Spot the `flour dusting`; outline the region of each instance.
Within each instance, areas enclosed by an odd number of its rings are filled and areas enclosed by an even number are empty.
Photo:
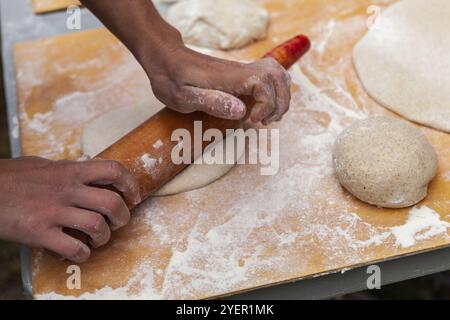
[[[122,268],[113,264],[107,271],[122,279],[123,287],[114,288],[107,282],[98,285],[103,287],[77,297],[66,297],[50,287],[47,293],[36,295],[40,299],[74,298],[81,299],[196,299],[215,297],[270,284],[317,276],[336,270],[346,271],[356,265],[408,253],[424,240],[445,237],[449,226],[438,213],[424,207],[412,209],[408,218],[401,212],[377,212],[370,215],[349,195],[341,188],[334,175],[331,153],[336,137],[353,122],[384,111],[370,101],[352,73],[349,42],[356,42],[362,34],[354,31],[365,29],[366,16],[352,17],[354,11],[335,7],[335,2],[329,2],[330,10],[340,9],[339,15],[320,21],[310,30],[313,48],[290,72],[294,89],[292,93],[292,107],[280,123],[273,124],[270,128],[280,129],[280,170],[276,176],[261,177],[259,165],[238,165],[225,177],[205,188],[174,196],[149,199],[134,210],[133,218],[126,231],[140,236],[116,242],[122,249],[107,253],[123,255],[118,261],[127,261],[125,266],[135,268],[130,280],[120,274]],[[108,59],[95,59],[95,64],[107,63],[117,66],[98,76],[88,93],[78,86],[51,101],[50,113],[21,115],[22,127],[39,136],[46,145],[38,149],[43,155],[56,156],[69,149],[69,155],[76,155],[76,140],[62,131],[54,132],[54,124],[74,129],[99,114],[130,103],[144,95],[148,81],[131,59],[126,58],[119,62]],[[26,84],[21,102],[30,98],[32,90],[50,85],[42,70],[29,63],[18,72]],[[275,27],[280,25],[279,17],[292,22],[290,13],[300,9],[297,0],[283,1],[285,8],[272,16]],[[135,165],[151,170],[162,159],[158,152],[131,159]],[[48,257],[36,257],[33,278],[48,277]],[[57,70],[71,74],[78,66],[60,65]],[[226,56],[216,51],[193,48],[206,54]],[[225,57],[250,59],[250,55],[243,57],[233,52]],[[272,41],[281,42],[286,37],[279,35],[272,36]],[[65,281],[65,270],[60,270],[61,281]],[[86,60],[82,67],[93,67]],[[49,65],[48,61],[41,61],[39,65]],[[287,23],[279,28],[289,30]],[[85,277],[96,277],[93,271]],[[73,116],[77,126],[71,126]],[[250,148],[249,155],[258,151]],[[154,149],[163,147],[156,143]],[[98,105],[94,111],[90,105]],[[37,58],[44,55],[33,53]]]
[[[447,235],[447,229],[450,228],[450,222],[442,221],[440,214],[426,206],[421,207],[416,207],[410,210],[407,222],[401,226],[391,228],[391,232],[395,236],[397,244],[405,248],[413,246],[419,241],[425,240],[440,234],[444,234]]]
[[[127,284],[123,287],[114,289],[108,286],[90,293],[85,293],[79,296],[73,296],[61,295],[53,292],[51,293],[41,294],[34,296],[38,300],[125,300],[157,300],[162,298],[153,290],[153,273],[151,265],[143,263],[134,271],[134,275],[130,278]],[[139,291],[133,293],[135,286],[139,287]]]
[[[450,171],[447,171],[444,175],[444,179],[447,181],[450,181]]]
[[[158,160],[153,158],[148,154],[147,153],[143,155],[142,155],[140,159],[144,168],[147,172],[151,173],[155,166],[158,162]]]
[[[154,148],[157,149],[161,148],[164,144],[159,138],[153,145]]]
[[[364,220],[342,200],[342,190],[334,177],[331,150],[337,136],[346,127],[348,119],[353,120],[364,117],[363,113],[346,108],[336,102],[314,85],[303,73],[297,65],[291,72],[294,83],[303,89],[300,93],[294,93],[294,99],[304,107],[294,108],[285,116],[280,132],[280,171],[276,176],[262,177],[257,174],[259,168],[248,166],[239,166],[236,173],[241,181],[255,180],[254,188],[239,191],[227,182],[219,181],[206,190],[202,189],[181,195],[183,211],[172,215],[166,206],[171,202],[150,200],[141,205],[134,214],[140,218],[139,223],[147,225],[151,232],[151,238],[143,239],[142,245],[164,248],[171,253],[163,270],[155,268],[161,258],[158,254],[146,258],[138,265],[139,277],[133,277],[125,287],[114,289],[108,287],[82,295],[80,299],[166,299],[210,297],[242,289],[249,283],[253,286],[264,285],[270,273],[270,281],[286,281],[291,276],[308,272],[311,264],[310,255],[320,245],[322,263],[329,268],[354,265],[374,255],[374,248],[391,244],[406,247],[445,232],[449,224],[440,220],[440,215],[428,208],[412,209],[406,224],[391,228],[377,227]],[[214,203],[215,211],[201,211],[198,206],[207,197]],[[150,170],[158,160],[144,154],[139,160]],[[51,292],[38,298],[66,298]],[[303,151],[300,161],[291,153],[293,149]],[[136,282],[141,283],[139,292],[130,292],[130,286],[135,286]],[[296,131],[282,129],[294,125],[298,126],[299,121],[303,125]],[[221,194],[235,192],[231,197],[214,196]],[[250,154],[257,150],[249,149]],[[324,184],[330,188],[323,189]]]

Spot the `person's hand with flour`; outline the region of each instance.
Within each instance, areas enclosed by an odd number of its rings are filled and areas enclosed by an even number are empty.
[[[119,163],[112,161],[93,160],[80,162],[64,161],[52,161],[35,157],[25,157],[13,160],[0,160],[0,238],[21,243],[35,247],[42,247],[54,252],[63,257],[79,263],[87,260],[90,255],[90,249],[87,244],[66,234],[63,229],[68,228],[85,233],[90,239],[90,244],[94,247],[102,246],[108,242],[112,231],[124,226],[130,221],[130,213],[125,202],[136,204],[140,202],[138,183]],[[123,194],[123,198],[117,193],[101,188],[104,185],[112,185]]]
[[[218,59],[195,52],[184,45],[179,32],[164,21],[150,0],[116,1],[94,0],[81,0],[85,5],[126,45],[146,71],[155,94],[165,105],[181,113],[200,111],[225,119],[240,119],[249,116],[252,121],[266,124],[280,120],[290,107],[290,76],[274,59],[264,59],[254,63],[246,64]],[[88,245],[66,233],[66,228],[78,230],[89,236],[91,246],[98,247],[107,243],[113,231],[127,224],[131,215],[127,205],[141,202],[137,180],[121,165],[113,161],[89,160],[81,162],[67,161],[52,161],[34,157],[10,160],[0,160],[0,238],[47,249],[75,262],[83,262],[89,258],[91,251]],[[250,114],[240,97],[253,98],[255,103]],[[106,185],[113,185],[121,194],[102,188]]]
[[[190,113],[196,111],[202,111],[214,116],[227,119],[241,119],[247,115],[247,106],[238,98],[242,96],[252,97],[256,102],[249,116],[253,122],[261,122],[266,125],[274,121],[279,121],[288,110],[291,98],[289,73],[273,59],[269,58],[253,63],[247,64],[219,59],[198,53],[186,47],[183,43],[180,33],[166,22],[159,14],[151,1],[143,0],[123,1],[81,0],[128,48],[145,70],[150,80],[155,96],[170,108],[182,113]]]

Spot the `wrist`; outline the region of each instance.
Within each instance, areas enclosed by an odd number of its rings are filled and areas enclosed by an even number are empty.
[[[184,46],[182,40],[180,33],[163,19],[152,2],[148,0],[116,1],[88,0],[81,0],[104,24],[132,53],[145,69],[151,68],[150,64],[158,64],[163,63],[168,51],[172,51]]]
[[[175,61],[177,56],[186,49],[179,31],[169,25],[164,26],[164,31],[160,31],[156,34],[152,32],[142,35],[141,39],[134,51],[136,58],[147,73],[155,72],[159,69],[171,66]]]

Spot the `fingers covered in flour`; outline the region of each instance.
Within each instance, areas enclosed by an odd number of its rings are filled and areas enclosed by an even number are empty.
[[[198,111],[202,111],[210,115],[220,118],[235,120],[243,118],[246,114],[246,107],[243,101],[236,97],[228,93],[216,90],[196,88],[197,87],[185,87],[183,90],[183,94],[185,98],[185,105],[190,108],[194,109]]]

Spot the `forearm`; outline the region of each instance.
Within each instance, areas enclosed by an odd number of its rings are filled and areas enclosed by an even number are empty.
[[[267,124],[274,121],[279,121],[289,107],[290,95],[290,80],[286,71],[271,58],[251,64],[245,64],[216,58],[201,54],[184,46],[180,33],[160,16],[151,0],[81,0],[104,24],[114,34],[129,48],[146,72],[150,80],[153,92],[158,99],[172,109],[184,113],[202,111],[214,116],[229,119],[240,119],[245,117],[247,110],[240,96],[252,96],[256,102],[251,112],[252,121]]]
[[[164,64],[164,59],[168,56],[171,51],[178,50],[183,45],[180,33],[166,22],[159,14],[151,0],[81,0],[81,2],[97,16],[102,22],[133,54],[140,63],[151,61],[153,65]]]

